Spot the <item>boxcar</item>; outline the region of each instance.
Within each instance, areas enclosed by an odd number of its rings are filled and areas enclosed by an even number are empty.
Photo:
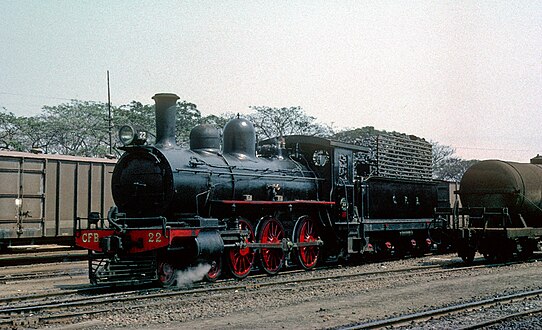
[[[47,244],[74,245],[74,226],[78,217],[86,218],[91,210],[98,210],[105,213],[113,204],[110,185],[112,171],[116,161],[107,159],[29,153],[6,151],[0,151],[0,248],[5,249],[15,245]]]

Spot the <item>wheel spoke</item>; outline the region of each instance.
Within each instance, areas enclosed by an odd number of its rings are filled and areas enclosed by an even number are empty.
[[[276,274],[282,267],[284,260],[284,253],[280,247],[280,244],[284,235],[284,230],[280,222],[274,218],[270,217],[262,220],[259,226],[259,242],[266,244],[276,244],[278,248],[261,248],[260,256],[262,267],[268,274]]]

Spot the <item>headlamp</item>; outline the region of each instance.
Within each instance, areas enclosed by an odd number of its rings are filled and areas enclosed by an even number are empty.
[[[119,139],[123,145],[130,145],[134,141],[135,135],[135,131],[133,127],[126,125],[122,126],[119,130]]]
[[[147,132],[143,130],[137,129],[129,125],[124,125],[119,130],[119,139],[124,146],[131,145],[142,145],[146,143],[147,137]]]

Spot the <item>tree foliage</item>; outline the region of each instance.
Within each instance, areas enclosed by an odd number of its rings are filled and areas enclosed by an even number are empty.
[[[327,125],[318,123],[315,117],[307,115],[301,107],[278,108],[274,108],[266,106],[252,106],[249,108],[253,111],[248,117],[253,123],[256,129],[256,133],[259,139],[265,139],[279,136],[294,135],[327,136],[331,135],[332,131],[331,127]]]
[[[197,109],[197,105],[186,101],[178,102],[178,110],[176,118],[176,139],[178,144],[185,146],[189,143],[189,136],[191,129],[201,123],[202,119],[201,112]]]
[[[120,142],[117,135],[118,129],[126,124],[149,132],[149,143],[154,143],[155,131],[155,112],[154,105],[145,105],[137,101],[133,101],[125,105],[111,107],[111,127],[109,121],[109,111],[106,103],[74,100],[55,106],[43,106],[41,114],[31,117],[18,117],[4,108],[0,108],[0,148],[9,150],[22,151],[29,151],[33,149],[41,149],[44,153],[99,157],[109,154],[109,137],[110,131],[112,138],[111,150],[119,154]],[[184,101],[177,104],[178,108],[176,116],[176,134],[177,144],[186,145],[189,139],[190,130],[195,126],[201,123],[208,123],[222,126],[227,121],[226,117],[213,115],[204,117],[193,103]]]
[[[9,112],[4,108],[0,108],[0,149],[21,150],[21,139],[22,137],[20,125],[20,121],[13,113]]]
[[[115,107],[112,108],[113,126],[117,129],[124,125],[131,125],[145,130],[153,134],[155,133],[155,114],[153,105],[143,105],[141,102],[133,101],[127,105],[123,105],[117,108]]]
[[[455,149],[449,146],[440,144],[436,142],[432,142],[433,172],[433,178],[441,180],[459,182],[467,169],[471,166],[478,162],[478,160],[465,160],[455,156]]]
[[[112,119],[110,128],[107,103],[73,100],[56,106],[43,106],[41,114],[30,117],[19,117],[8,111],[4,107],[0,108],[0,149],[23,151],[29,151],[33,148],[38,148],[48,153],[101,157],[109,153],[109,135],[111,130],[112,138],[112,149],[118,153],[120,144],[117,135],[118,129],[124,125],[130,125],[149,131],[150,137],[155,136],[155,115],[154,106],[135,101],[125,105],[111,107]],[[328,137],[344,142],[360,145],[366,145],[379,134],[386,133],[369,126],[360,128],[350,129],[334,133],[331,126],[317,122],[316,118],[306,114],[301,107],[288,107],[276,108],[264,106],[253,106],[248,117],[254,123],[258,137],[262,139],[297,134]],[[203,123],[212,124],[221,129],[235,115],[231,113],[203,116],[195,103],[183,101],[177,103],[178,109],[176,120],[176,137],[178,145],[188,144],[190,130],[195,126]],[[459,181],[466,169],[477,161],[473,160],[464,160],[456,156],[453,148],[432,141],[433,153],[433,178],[442,180]],[[151,137],[148,143],[155,142]]]
[[[45,124],[43,132],[47,138],[45,146],[46,152],[53,153],[73,155],[90,156],[102,155],[107,153],[109,138],[108,118],[106,105],[102,103],[72,100],[70,103],[66,103],[51,107],[47,106],[43,107],[43,113],[38,119]]]

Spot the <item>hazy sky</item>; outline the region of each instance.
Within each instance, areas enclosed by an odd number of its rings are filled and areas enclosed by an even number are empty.
[[[542,150],[542,1],[506,1],[490,2],[460,1],[183,1],[0,1],[0,106],[18,115],[35,115],[45,105],[55,105],[73,99],[107,102],[106,70],[110,70],[113,105],[127,104],[134,99],[151,105],[151,97],[157,92],[172,92],[197,105],[204,115],[228,112],[248,113],[250,105],[300,106],[309,114],[338,128],[367,126],[417,135],[455,148],[462,158],[496,158],[526,162]]]

